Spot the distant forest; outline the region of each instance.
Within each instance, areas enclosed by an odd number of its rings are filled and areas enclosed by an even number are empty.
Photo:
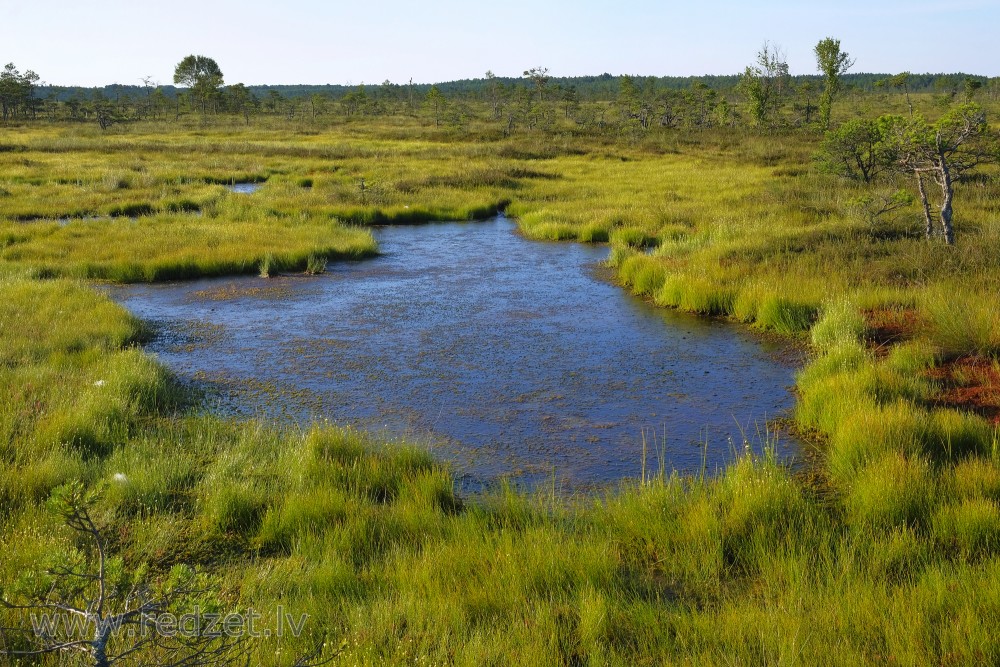
[[[251,85],[227,83],[218,62],[204,55],[188,55],[176,66],[171,85],[160,85],[146,77],[140,85],[113,84],[101,87],[68,87],[40,85],[41,75],[8,63],[0,74],[0,104],[3,121],[44,120],[99,123],[103,130],[115,124],[146,120],[167,121],[194,114],[200,116],[231,115],[250,125],[255,116],[311,120],[321,117],[422,116],[437,127],[466,128],[471,122],[489,122],[506,136],[523,129],[617,132],[632,136],[655,127],[816,127],[829,130],[831,109],[837,98],[902,94],[913,113],[911,94],[922,94],[944,110],[956,101],[1000,100],[1000,79],[964,74],[848,73],[854,62],[835,39],[829,38],[818,43],[816,52],[822,75],[791,76],[783,53],[766,44],[743,73],[723,76],[665,77],[602,74],[597,76],[557,77],[544,67],[530,68],[520,77],[499,77],[488,71],[482,78],[430,84],[389,82],[353,85]]]
[[[377,91],[402,99],[410,95],[424,97],[434,86],[445,96],[477,98],[487,95],[492,85],[500,84],[507,87],[526,86],[532,84],[527,78],[495,77],[496,78],[466,79],[432,84],[426,83],[398,84],[387,82],[352,85],[330,84],[247,85],[245,89],[261,101],[275,93],[285,99],[308,98],[317,94],[330,99],[339,99],[361,88],[373,93]],[[624,78],[642,82],[644,86],[679,91],[701,84],[720,93],[735,91],[741,79],[741,74],[680,77],[664,77],[629,75],[614,75],[606,73],[596,76],[564,77],[550,77],[548,82],[551,87],[576,91],[581,101],[611,101],[617,98]],[[101,99],[120,101],[124,98],[135,99],[145,96],[158,89],[170,100],[186,90],[173,85],[141,85],[111,84],[102,87],[39,86],[36,93],[39,98],[62,102]],[[976,80],[986,86],[990,77],[962,73],[909,74],[905,81],[911,93],[939,93],[961,89],[966,79]],[[844,87],[873,92],[880,83],[892,77],[887,73],[857,73],[843,75]],[[809,82],[819,87],[823,80],[822,75],[799,75],[788,78],[793,87]]]

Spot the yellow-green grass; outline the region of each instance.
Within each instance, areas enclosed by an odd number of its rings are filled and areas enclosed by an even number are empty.
[[[181,561],[205,571],[226,606],[310,614],[307,637],[255,642],[254,664],[287,665],[286,656],[306,652],[318,636],[343,649],[345,663],[402,664],[417,660],[473,664],[489,661],[546,664],[599,660],[614,664],[765,662],[853,664],[883,660],[972,663],[1000,655],[991,615],[999,603],[996,509],[1000,470],[992,454],[965,459],[940,477],[925,459],[878,459],[838,501],[825,499],[770,459],[744,459],[714,481],[658,477],[594,499],[528,495],[507,488],[465,501],[456,496],[452,476],[426,453],[403,442],[380,443],[357,431],[323,427],[286,433],[263,424],[174,413],[178,403],[163,372],[131,348],[143,330],[126,312],[77,282],[17,279],[2,282],[4,371],[18,377],[36,372],[36,390],[5,394],[4,416],[20,415],[17,432],[5,434],[0,498],[5,510],[0,535],[12,548],[0,552],[0,580],[11,597],[23,589],[22,576],[58,559],[75,540],[42,503],[56,485],[74,478],[105,489],[96,513],[126,564],[150,563],[153,578]],[[80,409],[96,391],[106,412]],[[92,428],[84,439],[65,421]],[[18,621],[7,611],[4,625]]]
[[[0,152],[0,162],[5,172],[4,194],[0,199],[0,216],[15,220],[53,219],[151,212],[210,210],[227,196],[225,184],[250,182],[263,183],[262,191],[253,195],[253,202],[277,215],[320,214],[358,222],[388,222],[396,220],[465,219],[493,214],[504,201],[503,193],[519,187],[522,179],[543,178],[551,175],[516,168],[510,160],[503,163],[476,144],[440,144],[420,140],[400,141],[369,139],[351,143],[342,136],[313,132],[303,136],[246,131],[242,138],[228,129],[213,132],[181,131],[164,135],[158,126],[148,131],[125,137],[75,133],[66,135],[43,128],[9,137],[14,150]]]
[[[991,663],[1000,659],[994,621],[1000,607],[1000,444],[995,427],[978,416],[939,406],[931,369],[957,355],[996,355],[997,319],[987,295],[999,279],[997,183],[969,184],[957,191],[958,247],[922,241],[915,210],[874,230],[847,205],[861,190],[811,167],[818,139],[806,132],[752,136],[736,130],[657,132],[633,145],[573,134],[526,134],[499,141],[480,127],[466,133],[431,129],[412,119],[379,121],[245,128],[234,122],[126,126],[110,132],[40,125],[2,131],[0,203],[0,367],[5,388],[0,405],[0,541],[0,589],[17,592],[12,583],[73,543],[70,534],[41,504],[56,486],[72,479],[106,487],[98,512],[128,564],[150,563],[154,577],[179,561],[204,569],[228,604],[269,610],[279,603],[312,616],[308,628],[345,647],[343,664],[663,664]],[[620,281],[661,305],[739,320],[810,341],[816,354],[799,376],[796,422],[817,440],[819,474],[802,479],[767,459],[742,461],[712,481],[659,478],[594,498],[566,498],[504,490],[462,500],[447,470],[407,443],[383,443],[356,431],[320,428],[297,432],[191,414],[166,373],[132,346],[142,339],[142,325],[82,283],[42,277],[67,276],[129,281],[259,271],[264,260],[286,270],[307,270],[310,256],[353,257],[373,252],[370,233],[340,224],[480,218],[505,203],[529,238],[609,242]],[[886,308],[912,310],[929,327],[908,332],[909,340],[873,345],[864,312]],[[284,664],[311,639],[255,644],[254,664]],[[140,203],[146,215],[56,222],[72,215],[103,215]],[[263,180],[253,195],[230,194],[219,182]]]
[[[67,281],[15,280],[0,280],[0,378],[6,390],[0,395],[0,457],[3,461],[0,498],[7,508],[46,497],[53,485],[73,478],[90,459],[102,457],[142,428],[144,419],[154,410],[167,410],[181,401],[179,393],[163,369],[134,347],[143,335],[142,325],[120,308],[83,285]]]
[[[324,218],[273,218],[242,207],[232,206],[212,216],[163,214],[135,219],[80,220],[67,223],[41,222],[0,224],[0,234],[8,233],[8,243],[0,252],[6,272],[42,277],[57,276],[128,282],[152,281],[257,272],[266,257],[273,271],[304,271],[311,255],[331,259],[358,259],[375,254],[378,247],[369,231],[345,226]]]

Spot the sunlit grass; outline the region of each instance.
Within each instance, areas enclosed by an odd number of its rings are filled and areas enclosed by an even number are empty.
[[[105,489],[99,512],[127,562],[162,569],[183,561],[208,571],[231,601],[266,610],[279,603],[310,616],[311,637],[256,645],[252,663],[276,666],[324,633],[335,646],[346,640],[343,664],[865,664],[984,664],[1000,659],[994,620],[1000,605],[1000,437],[985,418],[936,403],[940,388],[931,371],[958,356],[998,354],[994,291],[1000,272],[996,182],[962,187],[956,199],[958,246],[950,249],[921,239],[915,210],[878,230],[858,223],[849,205],[859,189],[811,167],[817,139],[806,132],[750,135],[738,130],[655,132],[633,145],[607,136],[518,134],[507,140],[479,125],[464,133],[396,119],[244,126],[226,121],[118,126],[111,132],[40,124],[4,132],[0,156],[0,358],[0,544],[0,589],[72,539],[41,504],[56,486],[74,478]],[[239,273],[318,272],[329,262],[367,257],[377,250],[368,224],[484,219],[504,207],[528,238],[608,243],[617,279],[659,305],[742,321],[810,345],[813,356],[797,378],[796,424],[814,440],[818,456],[808,481],[768,459],[743,458],[715,479],[656,478],[596,496],[570,498],[501,488],[479,497],[459,498],[450,472],[417,447],[325,425],[301,432],[191,413],[167,372],[135,347],[144,337],[142,324],[74,277],[129,282]],[[912,312],[913,330],[884,342],[868,327],[872,311]],[[253,194],[230,193],[227,183],[259,182]]]
[[[271,272],[304,271],[310,268],[309,260],[321,256],[331,259],[358,259],[373,255],[377,249],[374,239],[367,230],[346,227],[325,219],[272,219],[237,214],[231,217],[221,214],[215,217],[168,214],[140,218],[74,221],[64,224],[36,222],[7,228],[10,232],[20,234],[19,240],[0,251],[8,271],[41,277],[60,276],[126,282],[146,282],[207,276],[255,273],[267,257]]]

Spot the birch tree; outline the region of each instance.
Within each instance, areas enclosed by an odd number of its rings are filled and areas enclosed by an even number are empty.
[[[828,37],[820,41],[814,48],[818,69],[824,76],[824,87],[820,102],[820,114],[822,126],[824,130],[829,128],[833,102],[842,85],[841,78],[854,64],[848,53],[841,50],[841,44],[839,40]]]
[[[772,114],[780,108],[782,95],[785,91],[789,77],[789,70],[784,52],[778,47],[766,42],[758,53],[755,64],[748,66],[741,77],[738,88],[746,100],[748,111],[755,126],[766,126],[772,122]]]

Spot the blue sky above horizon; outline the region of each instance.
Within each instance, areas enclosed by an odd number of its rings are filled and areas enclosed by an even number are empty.
[[[837,38],[857,62],[852,72],[960,72],[1000,76],[997,29],[1000,24],[1000,0],[868,0],[844,0],[826,5],[780,0],[751,3],[723,0],[688,2],[561,0],[553,2],[521,0],[487,3],[440,0],[430,3],[383,0],[354,1],[288,0],[284,2],[188,0],[150,3],[133,0],[0,0],[0,61],[36,71],[44,82],[60,85],[138,84],[145,75],[162,84],[171,83],[174,65],[188,53],[206,55],[218,61],[227,83],[266,84],[377,84],[385,81],[422,83],[481,77],[488,69],[500,76],[517,76],[532,66],[546,66],[556,77],[601,74],[679,75],[736,74],[749,64],[765,40],[784,49],[792,74],[815,73],[812,46],[827,35]]]

